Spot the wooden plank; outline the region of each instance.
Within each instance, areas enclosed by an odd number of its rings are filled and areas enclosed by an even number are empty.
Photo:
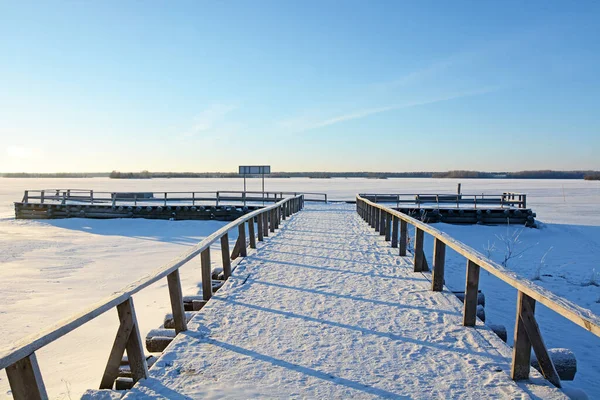
[[[434,244],[433,266],[432,271],[432,291],[442,291],[444,284],[445,255],[445,251],[446,245],[440,240],[435,237]]]
[[[28,356],[7,367],[6,371],[11,389],[12,395],[15,400],[47,400],[48,398],[35,353],[33,353]]]
[[[245,257],[247,256],[246,239],[246,235],[245,224],[242,224],[238,226],[238,240],[240,244],[240,249],[239,247],[240,252],[240,256]]]
[[[203,299],[207,301],[212,297],[212,274],[211,267],[210,248],[206,248],[201,254],[201,269],[202,285]]]
[[[112,389],[119,372],[119,367],[126,349],[127,343],[132,332],[134,323],[132,318],[129,318],[129,314],[125,314],[126,318],[122,319],[120,317],[120,323],[105,369],[100,385],[99,389]]]
[[[415,228],[414,254],[413,260],[414,268],[414,272],[421,272],[424,270],[423,266],[424,254],[423,249],[424,233],[420,228]]]
[[[257,216],[257,225],[258,241],[264,241],[264,232],[263,223],[264,219],[263,214],[261,214]]]
[[[405,220],[401,220],[400,223],[400,236],[399,251],[399,255],[402,256],[406,256],[407,250],[408,234],[408,230],[407,223]]]
[[[476,322],[476,317],[478,298],[478,289],[480,268],[477,264],[470,260],[467,261],[466,281],[464,302],[463,309],[463,326],[475,326]]]
[[[398,217],[392,215],[391,241],[391,247],[393,248],[397,248],[398,246],[399,231],[398,233],[399,226],[399,222]]]
[[[136,382],[149,376],[147,364],[139,329],[136,315],[133,303],[133,299],[131,297],[117,306],[117,310],[120,320],[129,319],[133,322],[133,327],[128,339],[126,346],[126,350],[130,366],[133,381]]]
[[[174,328],[177,333],[187,330],[187,324],[185,314],[179,270],[176,270],[167,276],[170,299],[174,322]]]
[[[255,249],[256,249],[256,242],[255,229],[254,220],[252,219],[248,221],[248,231],[250,246],[250,248]]]
[[[221,252],[222,256],[223,272],[225,279],[228,279],[231,275],[231,260],[229,250],[229,240],[227,232],[225,235],[221,237]]]
[[[388,213],[386,213],[385,233],[385,239],[386,241],[390,241],[391,239],[392,219],[392,214]]]
[[[511,379],[516,380],[529,379],[531,355],[531,342],[527,333],[524,322],[521,316],[525,311],[526,307],[532,314],[535,310],[535,300],[523,293],[519,291],[517,301],[517,309],[515,325],[511,372]],[[529,308],[523,303],[529,303]]]
[[[555,386],[559,388],[562,388],[560,378],[557,372],[543,340],[540,330],[534,315],[534,310],[531,306],[535,304],[535,300],[529,298],[531,301],[522,301],[522,307],[520,316],[534,351],[543,376]]]

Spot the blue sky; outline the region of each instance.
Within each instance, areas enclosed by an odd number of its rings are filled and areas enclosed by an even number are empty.
[[[459,2],[274,1],[168,2],[17,2],[0,0],[0,171],[108,171],[112,170],[195,171],[235,171],[240,164],[271,164],[276,171],[433,171],[455,169],[502,170],[543,169],[600,169],[600,2]]]

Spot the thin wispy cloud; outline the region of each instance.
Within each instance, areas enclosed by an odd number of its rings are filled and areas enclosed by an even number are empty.
[[[295,133],[299,133],[311,130],[325,127],[344,122],[363,118],[382,113],[409,108],[442,102],[494,92],[500,88],[497,86],[491,86],[473,90],[457,92],[421,100],[387,105],[379,107],[358,109],[350,112],[323,119],[310,121],[303,119],[299,119],[283,121],[280,125]]]
[[[192,127],[182,135],[185,137],[191,137],[212,130],[217,126],[225,121],[225,118],[228,114],[237,109],[237,106],[217,103],[211,105],[207,108],[199,113],[194,119]]]

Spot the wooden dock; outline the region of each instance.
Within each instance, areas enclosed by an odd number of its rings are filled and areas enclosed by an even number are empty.
[[[301,193],[251,212],[226,225],[181,256],[102,301],[40,333],[0,350],[0,368],[7,372],[14,399],[47,399],[36,351],[115,307],[120,323],[99,387],[106,389],[117,388],[123,373],[123,354],[127,353],[127,377],[134,387],[124,395],[126,399],[223,397],[228,398],[433,398],[565,398],[560,379],[535,318],[536,302],[600,337],[600,317],[515,274],[430,225],[388,207],[357,195],[356,204],[306,204]],[[172,310],[170,343],[150,369],[139,330],[132,296],[151,284],[167,278]],[[480,268],[517,289],[514,347],[509,349],[478,317]],[[444,286],[444,266],[447,247],[462,255],[468,262],[463,303]],[[201,260],[202,294],[196,299],[183,298],[178,269],[199,255]],[[434,251],[430,258],[422,249],[425,234],[434,237]],[[236,244],[230,252],[228,236],[234,229],[239,235]],[[531,349],[535,352],[541,374],[531,367]],[[222,270],[212,269],[211,257],[222,259]],[[211,254],[211,244],[221,242],[220,254]],[[188,305],[196,312],[190,316]]]

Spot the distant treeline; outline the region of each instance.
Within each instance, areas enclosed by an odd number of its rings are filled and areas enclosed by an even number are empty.
[[[600,180],[600,171],[564,171],[542,170],[511,172],[491,172],[455,170],[444,172],[276,172],[266,176],[272,178],[292,178],[299,177],[319,179],[338,178],[364,178],[375,179],[398,178],[462,178],[467,179],[471,178],[504,179],[575,179]],[[113,171],[109,173],[0,173],[0,177],[13,178],[81,178],[108,177],[112,179],[140,179],[163,178],[240,178],[239,173],[205,172],[151,172],[147,171],[135,172],[125,172]]]

